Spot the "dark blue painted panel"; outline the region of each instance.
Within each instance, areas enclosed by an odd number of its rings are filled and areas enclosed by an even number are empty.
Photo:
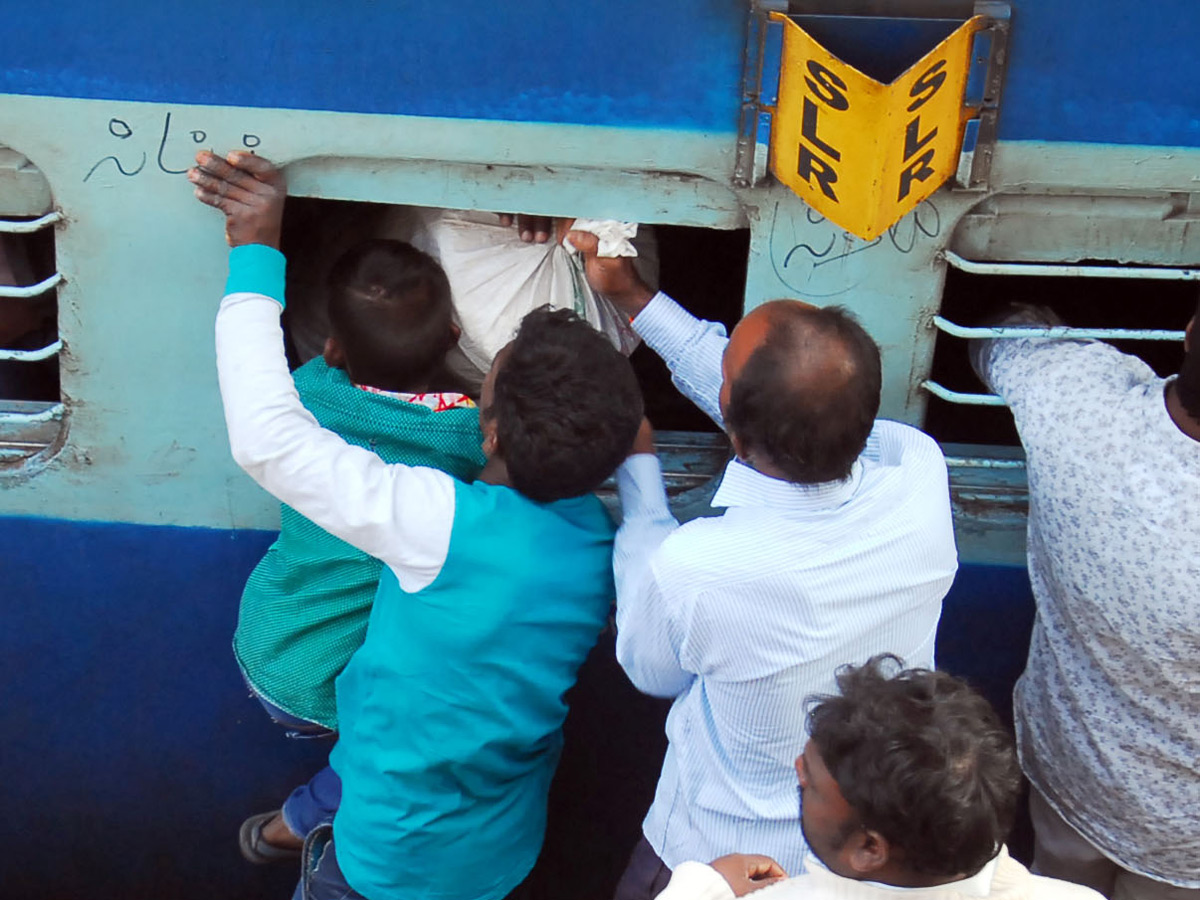
[[[3,738],[5,816],[0,817],[0,880],[4,895],[36,900],[76,896],[99,900],[134,897],[251,899],[288,896],[295,877],[292,867],[257,868],[242,862],[236,847],[237,825],[249,813],[272,808],[319,763],[324,748],[313,742],[290,742],[245,693],[228,645],[244,580],[273,537],[269,533],[0,518],[0,734]],[[615,663],[612,635],[606,635],[590,657],[572,694],[563,762],[552,793],[549,837],[533,881],[538,896],[609,896],[652,796],[662,753],[666,703],[637,694]],[[939,664],[978,683],[1007,715],[1012,683],[1024,662],[1032,608],[1024,569],[963,567],[947,602],[939,635]]]
[[[962,565],[959,570],[952,588],[945,600],[936,645],[936,659],[938,667],[968,680],[990,700],[1007,722],[1012,722],[1012,690],[1025,665],[1035,609],[1027,572],[1024,567]]]
[[[4,609],[0,643],[0,729],[3,739],[5,815],[0,818],[0,880],[6,896],[34,898],[87,897],[284,897],[294,882],[294,872],[253,868],[241,860],[236,845],[237,824],[249,813],[272,808],[317,765],[320,749],[311,742],[289,742],[244,690],[229,646],[243,581],[273,537],[264,533],[72,523],[33,519],[0,519],[0,580]]]
[[[906,71],[962,24],[962,20],[951,19],[821,15],[799,15],[792,17],[808,34],[835,56],[876,81],[889,83]]]
[[[1014,0],[1009,70],[999,119],[999,137],[1014,140],[1081,141],[1200,147],[1200,65],[1196,52],[1200,42],[1200,6],[1192,0],[1161,0],[1152,4],[1131,0],[1106,0],[1085,4],[1067,0]]]
[[[0,92],[151,101],[691,129],[736,131],[746,6],[739,0],[630,0],[582,5],[543,0],[509,4],[474,0],[452,3],[381,3],[359,0],[337,3],[216,0],[199,7],[120,0],[103,3],[63,0],[50,5],[31,3],[6,8],[0,39]]]
[[[0,93],[572,123],[734,132],[736,128],[745,4],[739,0],[629,0],[581,6],[538,0],[514,5],[468,0],[450,6],[430,3],[386,4],[355,0],[339,4],[215,1],[200,10],[129,0],[104,3],[62,0],[50,6],[28,3],[8,8],[0,38]],[[1128,0],[1101,0],[1083,7],[1071,0],[1015,0],[1009,73],[1000,125],[1001,138],[1200,146],[1200,89],[1195,50],[1200,43],[1200,8],[1191,0],[1164,0],[1150,5]]]

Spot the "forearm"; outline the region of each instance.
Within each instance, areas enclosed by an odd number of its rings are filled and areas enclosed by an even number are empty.
[[[1003,311],[990,317],[984,324],[990,327],[1002,328],[1019,327],[1044,328],[1064,324],[1059,316],[1049,308],[1023,304],[1012,304]],[[980,338],[969,341],[969,356],[972,367],[982,382],[992,391],[998,391],[993,371],[997,351],[1003,352],[1007,341],[1009,347],[1016,347],[1012,338]]]
[[[670,512],[658,458],[654,453],[638,453],[626,459],[617,471],[616,477],[622,512],[622,523],[615,538],[614,555],[614,574],[619,594],[623,585],[634,586],[649,577],[650,560],[661,544],[680,524]]]
[[[719,397],[722,381],[722,358],[728,341],[723,325],[696,318],[664,293],[658,292],[632,321],[633,327],[649,346],[661,356],[669,368],[675,385],[723,430],[724,424],[719,405]]]
[[[230,291],[222,302],[216,325],[218,373],[232,453],[236,462],[267,491],[331,533],[396,568],[410,567],[421,577],[431,561],[437,561],[441,544],[447,544],[453,515],[453,486],[448,476],[432,470],[387,465],[372,452],[348,444],[336,434],[321,427],[301,403],[286,364],[280,325],[283,269],[282,256],[260,247],[241,247],[231,253]]]
[[[284,257],[277,251],[258,244],[233,248],[229,258],[230,271],[216,323],[216,341],[218,376],[232,454],[236,462],[272,494],[288,491],[272,464],[289,450],[293,433],[320,426],[301,404],[286,363],[280,319],[284,303]]]
[[[660,546],[679,526],[669,509],[657,458],[652,454],[640,454],[627,459],[617,472],[617,479],[623,514],[623,522],[617,533],[614,549],[614,572],[617,589],[617,657],[632,682],[643,692],[654,696],[673,697],[685,690],[693,677],[680,666],[677,632],[654,574],[652,561]]]

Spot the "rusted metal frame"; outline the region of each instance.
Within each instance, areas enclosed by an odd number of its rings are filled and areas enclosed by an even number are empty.
[[[990,53],[978,123],[978,128],[967,187],[971,189],[984,189],[988,187],[997,138],[999,110],[1008,58],[1007,49],[1011,16],[1011,9],[1008,3],[997,0],[977,0],[974,11],[976,15],[985,15],[992,21],[985,30],[990,33]]]

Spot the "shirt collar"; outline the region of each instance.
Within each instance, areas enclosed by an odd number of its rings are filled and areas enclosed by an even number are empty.
[[[894,892],[937,891],[952,891],[965,896],[985,898],[990,897],[999,859],[999,854],[989,861],[975,874],[966,878],[940,885],[918,888],[908,888],[871,881],[863,881],[859,883]],[[813,854],[806,859],[806,865],[815,865],[836,878],[844,878],[833,873]]]
[[[721,483],[710,504],[715,507],[743,507],[764,506],[774,508],[813,511],[834,509],[844,504],[856,493],[862,480],[864,467],[861,459],[855,461],[846,480],[813,484],[797,484],[765,475],[735,458],[727,466]]]
[[[405,402],[423,406],[437,412],[458,408],[475,408],[476,404],[467,395],[456,392],[427,392],[417,393],[390,391],[371,386],[354,383],[355,388],[366,392],[389,397]]]

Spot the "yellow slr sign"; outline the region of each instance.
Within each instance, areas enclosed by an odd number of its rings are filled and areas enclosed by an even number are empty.
[[[770,142],[771,169],[775,176],[835,224],[866,240],[878,236],[944,183],[956,169],[966,120],[974,111],[962,107],[974,34],[988,23],[984,16],[972,17],[890,84],[882,84],[835,57],[786,15],[775,13],[771,18],[784,24],[783,62]]]

